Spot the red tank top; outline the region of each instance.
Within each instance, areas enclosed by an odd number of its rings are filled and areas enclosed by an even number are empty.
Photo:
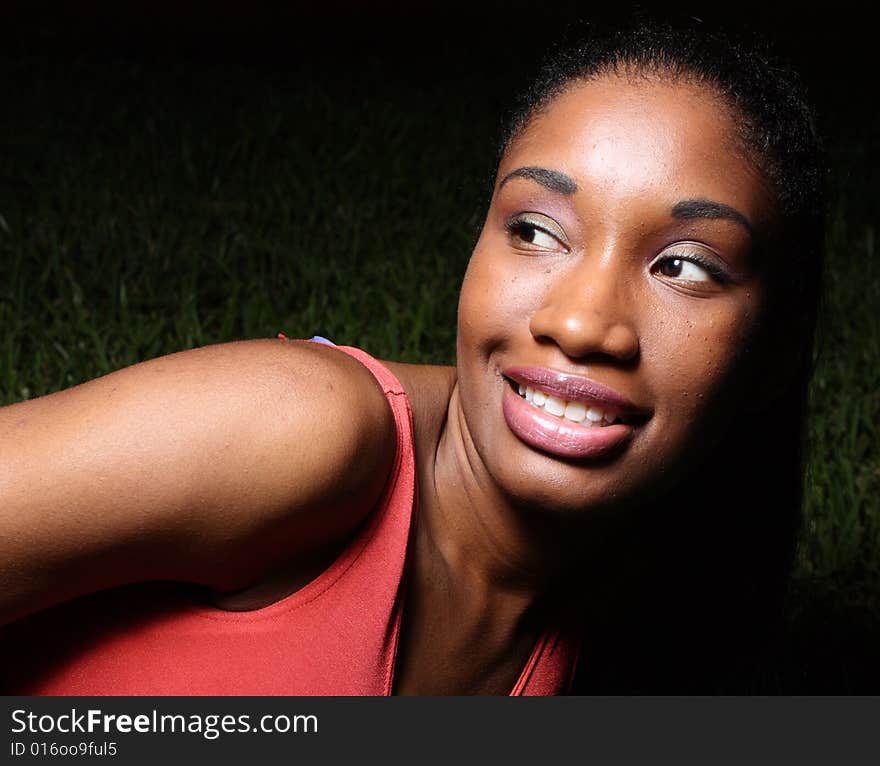
[[[397,425],[397,452],[392,470],[379,501],[351,543],[328,569],[296,592],[264,608],[243,612],[230,612],[199,604],[180,586],[167,583],[142,584],[107,590],[52,608],[0,629],[0,677],[4,693],[42,695],[390,695],[393,687],[395,659],[406,592],[407,551],[418,510],[412,415],[406,394],[396,377],[382,364],[358,348],[336,346],[368,367],[383,387]],[[510,695],[552,695],[564,693],[571,683],[580,643],[577,637],[551,625],[538,640]]]

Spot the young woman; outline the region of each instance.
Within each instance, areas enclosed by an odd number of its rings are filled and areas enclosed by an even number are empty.
[[[821,263],[822,209],[819,152],[808,108],[793,80],[759,54],[714,36],[654,26],[630,29],[557,54],[519,104],[503,144],[491,203],[461,288],[455,368],[379,362],[361,350],[326,342],[277,339],[207,347],[145,362],[74,388],[0,410],[0,522],[5,692],[48,694],[555,694],[571,691],[729,691],[758,666],[778,616],[799,515],[803,420]]]

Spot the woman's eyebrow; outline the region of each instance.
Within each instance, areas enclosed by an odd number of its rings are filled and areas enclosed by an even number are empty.
[[[519,177],[530,179],[550,190],[568,196],[575,194],[578,189],[576,182],[569,176],[563,172],[535,166],[524,166],[516,169],[506,175],[497,186],[500,190],[510,179]]]
[[[754,236],[755,230],[751,223],[740,211],[726,204],[703,198],[693,198],[679,201],[672,208],[671,214],[673,218],[686,220],[699,218],[732,220],[742,225]],[[536,182],[552,191],[568,196],[575,194],[578,190],[577,183],[569,176],[563,172],[537,166],[525,166],[516,169],[505,175],[498,185],[499,190],[512,178],[525,178]]]
[[[725,219],[734,221],[744,226],[753,237],[756,231],[748,219],[740,212],[731,206],[708,199],[699,198],[681,200],[672,207],[671,214],[673,218],[686,220],[699,218],[714,219]]]

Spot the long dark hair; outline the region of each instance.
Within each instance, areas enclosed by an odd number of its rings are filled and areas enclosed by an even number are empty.
[[[588,598],[586,641],[574,688],[575,693],[706,693],[772,691],[762,680],[762,666],[771,654],[782,620],[785,591],[793,565],[802,507],[807,392],[814,361],[814,335],[820,292],[824,235],[824,158],[811,107],[797,76],[770,55],[766,44],[709,28],[698,20],[656,22],[641,16],[622,25],[577,30],[578,42],[562,41],[509,115],[501,145],[501,154],[530,120],[572,83],[610,74],[699,82],[720,95],[737,119],[741,143],[775,190],[778,227],[763,243],[769,289],[756,346],[749,351],[763,376],[742,384],[770,386],[754,393],[767,399],[764,410],[740,414],[714,450],[686,480],[636,511],[636,520],[585,563],[577,591]]]

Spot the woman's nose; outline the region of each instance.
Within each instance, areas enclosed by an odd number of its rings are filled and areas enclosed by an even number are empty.
[[[545,294],[542,304],[529,321],[531,333],[537,339],[549,339],[556,343],[565,354],[573,359],[595,354],[604,354],[621,361],[631,361],[637,357],[639,350],[639,338],[636,330],[633,300],[622,275],[610,264],[593,264],[582,263],[581,267],[557,276]]]

